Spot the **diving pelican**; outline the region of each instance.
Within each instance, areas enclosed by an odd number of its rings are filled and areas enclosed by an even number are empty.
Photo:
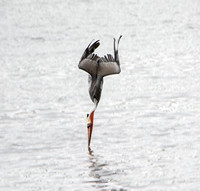
[[[91,99],[94,104],[94,107],[87,116],[88,141],[88,150],[90,154],[92,151],[90,147],[90,143],[92,134],[93,126],[94,113],[100,100],[103,84],[103,77],[114,74],[118,74],[121,72],[120,65],[118,49],[120,40],[122,36],[122,35],[118,38],[117,45],[116,44],[116,40],[114,37],[114,57],[110,54],[105,55],[104,57],[100,57],[95,54],[94,53],[95,49],[100,45],[99,39],[93,43],[88,45],[83,54],[78,65],[79,69],[81,69],[89,73],[88,79],[89,87],[89,94]]]

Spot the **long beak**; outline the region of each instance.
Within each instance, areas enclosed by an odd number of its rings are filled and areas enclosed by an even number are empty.
[[[92,152],[90,148],[90,144],[92,135],[93,126],[94,112],[94,111],[89,115],[88,113],[87,118],[87,122],[88,136],[88,150],[90,154]]]

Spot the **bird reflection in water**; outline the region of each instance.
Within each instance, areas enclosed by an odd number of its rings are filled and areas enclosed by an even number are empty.
[[[111,184],[112,185],[117,183],[116,182],[118,181],[114,180],[115,175],[119,173],[115,172],[114,172],[110,170],[109,171],[109,167],[108,163],[102,163],[99,161],[99,157],[101,156],[97,156],[91,155],[93,156],[89,156],[89,178],[90,176],[92,180],[86,182],[86,183],[90,183],[93,186],[91,187],[95,187],[95,189],[101,189],[102,191],[106,191],[110,190],[115,191],[126,191],[126,189],[120,188],[121,189],[112,188]]]

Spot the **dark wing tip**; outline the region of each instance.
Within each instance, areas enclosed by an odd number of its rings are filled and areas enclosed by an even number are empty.
[[[100,44],[99,40],[98,40],[94,42],[92,46],[94,46],[95,50]]]
[[[94,44],[93,42],[91,46],[90,47],[91,42],[88,47],[89,51],[90,54],[94,52],[94,51],[100,44],[99,40],[95,41]]]
[[[120,41],[120,40],[122,37],[122,36],[121,34],[118,40],[118,45]]]
[[[80,60],[80,62],[84,59],[86,58],[95,51],[95,50],[100,44],[99,40],[96,41],[92,43],[91,41],[90,43],[85,50]]]

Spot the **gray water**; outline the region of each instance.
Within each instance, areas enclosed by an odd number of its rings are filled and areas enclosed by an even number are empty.
[[[0,0],[0,7],[0,178],[0,191],[36,191],[40,190],[57,191],[97,191],[129,191],[200,191],[200,63],[200,0],[139,0],[114,1],[76,0],[72,1],[60,0],[42,0],[38,1],[28,0],[13,1]],[[86,46],[94,39],[100,39],[101,44],[97,51],[100,56],[113,52],[113,38],[123,34],[120,46],[121,74],[104,78],[104,86],[101,100],[95,113],[94,129],[91,145],[94,152],[93,156],[88,154],[87,143],[86,115],[93,106],[88,94],[87,73],[78,69],[78,62]]]

